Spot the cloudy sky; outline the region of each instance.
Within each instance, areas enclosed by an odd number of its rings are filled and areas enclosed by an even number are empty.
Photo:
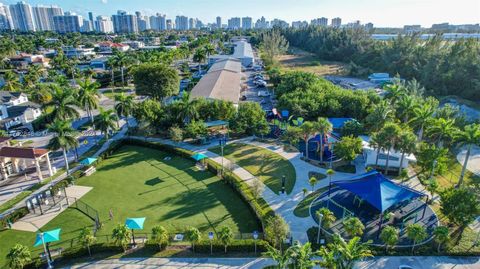
[[[239,0],[235,1],[229,0],[25,0],[29,4],[58,5],[66,11],[70,10],[83,15],[92,10],[96,15],[110,15],[121,9],[129,12],[140,11],[147,15],[151,15],[159,12],[171,17],[182,15],[199,18],[204,22],[213,22],[216,16],[221,16],[225,22],[227,18],[235,16],[249,16],[255,19],[264,16],[269,20],[275,18],[280,18],[290,22],[296,20],[309,20],[319,17],[341,17],[344,23],[359,20],[363,23],[372,22],[377,26],[402,26],[406,24],[420,24],[425,27],[435,23],[449,22],[453,24],[467,24],[480,22],[480,0],[347,0]],[[14,3],[18,0],[0,0],[0,2],[7,4]]]

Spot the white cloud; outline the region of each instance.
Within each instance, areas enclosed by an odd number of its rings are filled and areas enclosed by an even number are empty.
[[[108,2],[108,0],[102,0],[100,1],[104,4],[107,4]]]

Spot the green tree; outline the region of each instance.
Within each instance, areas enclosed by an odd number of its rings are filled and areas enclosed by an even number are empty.
[[[159,247],[159,250],[161,250],[165,247],[164,246],[168,245],[169,241],[169,236],[168,232],[164,227],[160,225],[157,225],[152,228],[152,230],[151,241]]]
[[[326,268],[341,269],[353,269],[355,262],[368,257],[373,257],[373,256],[368,246],[371,242],[371,241],[364,243],[361,242],[361,238],[357,237],[352,238],[351,240],[347,242],[341,237],[337,235],[334,235],[333,242],[327,245],[327,248],[322,248],[318,253],[322,258],[324,262],[320,262],[321,266],[325,266]]]
[[[227,247],[233,239],[233,233],[231,229],[227,226],[225,226],[221,228],[221,229],[218,236],[220,240],[224,245],[224,248],[226,254],[227,252]]]
[[[312,193],[314,190],[315,185],[319,182],[318,181],[317,178],[313,176],[311,178],[310,176],[309,183],[312,188]]]
[[[144,64],[137,65],[133,70],[133,76],[137,95],[143,95],[150,96],[158,100],[162,100],[166,97],[168,97],[178,93],[179,89],[179,78],[178,74],[176,70],[168,66],[161,64],[155,64],[148,63]]]
[[[87,248],[89,255],[90,257],[91,255],[91,251],[90,246],[92,245],[96,242],[96,238],[93,233],[88,227],[84,227],[81,231],[79,237],[79,241]]]
[[[51,124],[47,124],[48,131],[54,134],[54,135],[50,140],[47,146],[48,149],[53,150],[57,150],[62,149],[63,153],[64,160],[67,173],[69,173],[69,165],[67,155],[67,151],[73,148],[77,148],[79,144],[75,134],[75,130],[71,126],[71,121],[66,121],[56,120]]]
[[[57,119],[60,120],[67,120],[72,119],[79,118],[80,114],[74,107],[78,104],[77,99],[77,93],[74,89],[70,88],[66,88],[62,89],[61,87],[56,84],[51,84],[52,94],[52,100],[44,106],[48,109],[51,109],[51,114],[50,112],[49,117],[52,121]]]
[[[399,168],[399,173],[400,175],[402,169],[403,169],[404,158],[406,154],[410,154],[414,152],[416,148],[416,142],[417,138],[414,133],[407,129],[403,129],[399,135],[398,138],[396,145],[396,148],[401,152],[401,156]]]
[[[433,232],[435,241],[436,242],[438,246],[437,248],[437,252],[440,252],[441,246],[445,244],[450,240],[450,236],[448,227],[444,226],[437,226]]]
[[[253,135],[258,134],[258,127],[268,126],[265,113],[261,107],[258,103],[250,102],[244,102],[239,105],[237,114],[234,118],[231,124],[232,129],[237,132],[242,133],[249,135]]]
[[[429,144],[422,142],[419,146],[416,154],[417,160],[417,164],[422,168],[422,172],[429,172],[429,177],[433,177],[433,172],[441,174],[447,169],[447,164],[449,159],[448,156],[448,150],[446,149],[435,146],[435,144]]]
[[[353,119],[345,122],[340,131],[342,137],[345,136],[352,136],[357,137],[365,133],[365,129],[364,125],[360,122],[354,119]]]
[[[302,245],[301,243],[295,241],[294,245],[289,248],[290,255],[294,268],[309,269],[314,267],[315,266],[315,262],[313,259],[315,254],[312,250],[310,241]]]
[[[375,105],[372,112],[365,119],[367,123],[371,130],[375,132],[381,130],[384,125],[384,124],[392,119],[394,111],[391,107],[391,105],[388,101],[384,100],[383,101]]]
[[[276,62],[276,57],[284,53],[288,50],[288,42],[282,35],[279,30],[274,29],[262,34],[261,41],[260,49],[262,58],[267,65],[270,65]]]
[[[413,111],[413,117],[411,118],[409,122],[410,124],[418,129],[418,140],[421,141],[423,140],[423,136],[425,127],[428,122],[432,120],[434,114],[438,106],[438,102],[435,98],[431,98],[419,106],[414,108]]]
[[[203,63],[207,58],[207,53],[205,49],[203,48],[198,48],[200,49],[196,49],[193,56],[193,61],[198,63],[198,69],[200,73],[201,71],[201,63]]]
[[[208,131],[208,130],[204,122],[200,120],[201,121],[196,121],[194,120],[187,124],[187,126],[185,128],[185,137],[189,138],[196,139],[203,136],[207,135]]]
[[[350,237],[361,236],[363,235],[365,227],[359,218],[355,217],[350,217],[343,221],[343,223],[344,229]]]
[[[317,150],[318,153],[319,151],[320,157],[320,161],[323,162],[324,149],[323,140],[323,136],[325,136],[333,130],[333,126],[332,125],[328,119],[323,117],[319,117],[317,121],[314,124],[314,128],[316,132],[316,133],[320,134],[321,137],[319,145],[320,146]]]
[[[289,126],[282,135],[281,139],[285,141],[287,141],[288,144],[292,146],[297,146],[298,143],[300,139],[300,128],[295,126]]]
[[[6,256],[8,260],[8,262],[9,268],[16,269],[20,269],[24,268],[27,264],[31,262],[31,254],[29,249],[25,246],[17,243],[9,251]]]
[[[133,112],[135,105],[134,100],[134,96],[132,95],[124,95],[122,92],[120,95],[116,95],[115,98],[115,104],[114,108],[116,112],[118,118],[123,117],[121,116],[126,117],[126,123],[128,127],[129,125],[128,118]]]
[[[105,137],[108,141],[108,135],[110,130],[115,130],[117,126],[116,125],[117,116],[116,115],[112,109],[105,110],[101,107],[100,106],[99,113],[95,118],[95,124],[98,128],[105,136]]]
[[[417,99],[415,96],[411,95],[406,95],[402,97],[401,97],[399,101],[397,103],[397,112],[398,116],[402,121],[403,123],[407,123],[411,117],[414,113],[414,109],[418,106]]]
[[[78,92],[78,102],[81,107],[84,108],[90,118],[92,123],[94,122],[92,110],[97,109],[99,102],[99,97],[98,92],[99,84],[87,78],[83,80],[78,80],[78,82],[80,89]]]
[[[346,161],[349,162],[353,161],[357,156],[359,154],[362,152],[363,147],[361,138],[357,137],[349,136],[345,136],[347,137],[342,137],[340,141],[335,144],[335,153],[341,158]]]
[[[12,92],[19,91],[22,85],[21,84],[17,75],[11,71],[6,71],[3,76],[4,81],[5,83],[3,87],[6,91]]]
[[[199,242],[200,241],[202,237],[201,232],[196,228],[192,227],[188,229],[186,236],[188,241],[190,241],[192,245],[192,249],[194,253],[195,251],[195,244]]]
[[[124,71],[128,64],[129,65],[131,62],[131,58],[125,53],[118,50],[115,50],[114,49],[111,64],[112,62],[115,67],[119,67],[121,72],[122,87],[126,86],[125,85],[125,78]]]
[[[385,250],[386,254],[388,252],[388,248],[393,246],[398,242],[399,238],[399,231],[395,227],[387,225],[388,226],[383,227],[382,232],[381,230],[380,237],[381,241],[385,244]]]
[[[323,215],[322,220],[322,228],[328,229],[336,220],[334,213],[327,208],[325,207],[323,207],[316,211],[317,216],[321,215],[319,214]]]
[[[274,247],[281,248],[283,243],[284,238],[285,239],[289,232],[289,226],[281,216],[276,214],[275,216],[269,217],[266,221],[266,226],[264,231],[266,240],[271,243]]]
[[[451,141],[458,132],[458,130],[455,126],[455,121],[452,119],[438,118],[433,120],[427,129],[427,134],[432,140],[436,142],[437,147],[443,148],[444,144]]]
[[[304,122],[300,127],[300,134],[303,139],[305,143],[305,157],[307,160],[309,159],[308,154],[308,142],[310,138],[315,132],[315,127],[313,123],[308,121],[306,122]]]
[[[386,161],[385,166],[385,174],[389,173],[388,172],[389,166],[390,153],[392,149],[396,149],[399,137],[402,130],[398,124],[391,122],[387,122],[384,126],[379,132],[380,132],[380,137],[383,138],[382,143],[382,148],[386,149],[387,151]]]
[[[407,225],[406,229],[407,237],[411,240],[413,241],[412,248],[412,256],[414,253],[414,249],[417,243],[422,241],[428,237],[428,235],[425,229],[425,227],[420,224],[416,223],[414,224]]]
[[[453,224],[459,225],[462,232],[469,224],[473,222],[478,215],[480,215],[480,206],[477,195],[472,191],[466,188],[462,187],[463,188],[449,188],[440,193],[440,206],[441,204],[440,210]]]
[[[463,182],[467,166],[470,156],[473,144],[480,146],[480,124],[472,124],[465,126],[464,131],[459,132],[457,136],[457,143],[461,146],[466,146],[467,148],[466,154],[464,162],[458,182],[457,187],[461,187]]]
[[[117,224],[112,231],[112,238],[117,246],[121,246],[122,247],[125,252],[130,241],[132,236],[131,232],[126,225],[122,224]]]
[[[281,269],[286,269],[288,264],[290,261],[290,251],[286,250],[288,251],[283,252],[280,250],[267,244],[266,246],[267,250],[267,252],[263,253],[265,255],[269,257],[274,261],[276,262],[276,268]]]
[[[177,126],[173,126],[169,128],[169,135],[173,142],[174,141],[176,143],[183,141],[183,130]]]

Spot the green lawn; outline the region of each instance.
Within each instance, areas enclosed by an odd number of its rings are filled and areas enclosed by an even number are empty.
[[[144,232],[149,232],[154,225],[160,224],[164,226],[172,233],[176,231],[183,231],[188,227],[195,226],[203,232],[216,231],[223,226],[228,226],[235,232],[249,233],[260,228],[248,207],[234,191],[209,172],[197,170],[193,161],[148,148],[132,146],[124,146],[113,156],[99,164],[96,174],[79,179],[75,184],[94,187],[82,200],[99,211],[103,227],[98,231],[97,236],[109,234],[116,223],[123,223],[127,217],[146,217]],[[94,222],[75,209],[69,209],[62,213],[48,224],[44,230],[58,227],[62,228],[62,240],[76,238],[80,229],[86,226],[92,226]],[[0,233],[0,267],[4,264],[7,251],[17,242],[30,246],[33,244],[35,233],[8,230]],[[109,209],[113,209],[114,221],[109,220]],[[70,242],[63,242],[62,247],[66,248]],[[171,160],[164,160],[166,156],[171,156]]]
[[[286,177],[286,189],[287,193],[291,192],[294,186],[296,179],[295,169],[291,163],[280,155],[266,149],[249,145],[239,143],[235,143],[224,146],[224,157],[234,162],[258,178],[269,188],[277,194],[281,191],[281,179],[284,174]],[[220,155],[221,151],[220,147],[209,148],[209,150]]]
[[[310,205],[313,201],[315,199],[321,195],[323,193],[328,190],[328,187],[324,187],[316,190],[315,191],[310,193],[298,204],[294,210],[294,215],[301,218],[305,218],[310,217],[310,211],[309,213]]]
[[[132,90],[128,88],[123,89],[121,88],[117,88],[113,90],[108,90],[103,92],[103,95],[107,97],[107,98],[114,99],[115,97],[116,96],[121,94],[122,93],[126,94]]]

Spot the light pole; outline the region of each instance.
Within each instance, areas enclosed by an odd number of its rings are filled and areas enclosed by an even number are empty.
[[[318,245],[320,243],[320,239],[321,227],[323,218],[323,214],[319,213],[317,214],[319,222],[318,227],[317,242]]]
[[[257,245],[256,241],[258,238],[258,232],[256,231],[253,232],[254,244],[254,251],[256,255],[257,249]]]
[[[44,249],[45,254],[47,262],[48,267],[46,268],[50,269],[54,267],[53,266],[52,267],[51,262],[48,251],[47,250],[46,244],[44,240],[44,233],[40,233],[40,238],[41,238]]]
[[[226,138],[224,135],[219,141],[219,142],[221,149],[221,157],[222,155],[221,164],[221,169],[222,169],[221,171],[222,177],[224,173],[224,147],[226,143]]]
[[[282,193],[284,194],[285,193],[285,189],[286,177],[284,174],[282,177]]]
[[[212,256],[213,253],[213,244],[214,234],[213,232],[209,232],[208,235],[208,237],[210,241],[210,250],[211,250],[210,252]]]

